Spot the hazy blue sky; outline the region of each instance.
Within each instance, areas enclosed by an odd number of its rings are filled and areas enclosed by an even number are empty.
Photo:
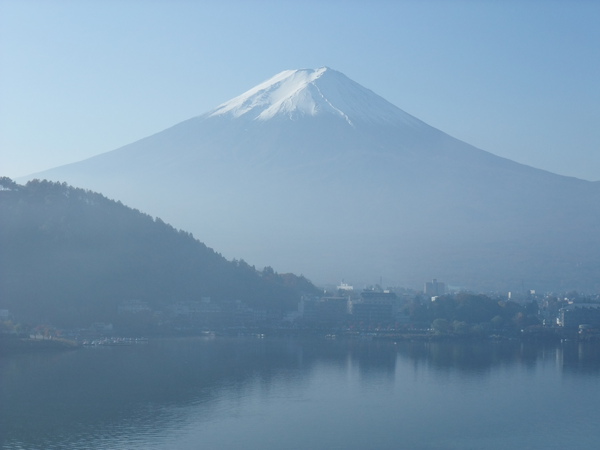
[[[331,66],[425,122],[484,150],[546,170],[592,180],[600,180],[600,2],[594,1],[234,1],[211,2],[151,0],[54,1],[0,0],[0,174],[15,177],[82,159],[119,147],[209,110],[285,69]]]

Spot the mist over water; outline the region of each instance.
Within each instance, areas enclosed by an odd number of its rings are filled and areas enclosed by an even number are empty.
[[[574,343],[547,345],[512,343],[399,343],[363,340],[207,338],[158,340],[132,346],[88,348],[58,353],[38,353],[4,356],[0,359],[0,426],[3,448],[96,449],[240,449],[333,449],[459,449],[551,448],[590,449],[600,436],[593,414],[600,398],[597,387],[600,370],[600,355],[596,346]]]

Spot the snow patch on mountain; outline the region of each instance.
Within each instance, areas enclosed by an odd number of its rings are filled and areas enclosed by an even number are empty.
[[[395,124],[400,123],[420,128],[429,126],[403,111],[376,94],[351,80],[341,73],[326,67],[315,69],[286,70],[229,101],[222,104],[209,114],[209,117],[220,116],[227,116],[235,118],[244,117],[263,121],[279,117],[294,119],[305,116],[332,115],[344,120],[353,127],[357,122]]]

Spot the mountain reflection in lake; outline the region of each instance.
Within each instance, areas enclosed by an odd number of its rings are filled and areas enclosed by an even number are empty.
[[[487,343],[399,343],[364,340],[218,338],[160,339],[147,344],[118,347],[83,348],[75,351],[0,356],[0,442],[3,449],[117,449],[308,449],[503,449],[511,447],[523,449],[593,449],[600,436],[594,417],[600,398],[600,346],[567,342],[559,345],[524,344],[517,342]]]

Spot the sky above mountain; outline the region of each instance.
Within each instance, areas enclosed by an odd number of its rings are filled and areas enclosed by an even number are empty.
[[[600,61],[597,57],[600,45],[600,3],[591,1],[510,2],[438,1],[328,1],[322,2],[228,1],[214,2],[125,0],[120,2],[51,0],[0,0],[0,173],[16,177],[79,160],[125,145],[189,118],[206,112],[286,69],[331,67],[345,74],[408,113],[449,134],[492,153],[556,173],[600,181]]]

